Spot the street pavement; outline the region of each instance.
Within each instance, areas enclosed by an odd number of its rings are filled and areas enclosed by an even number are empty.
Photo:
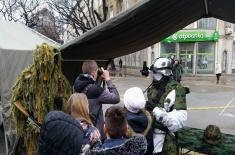
[[[191,92],[192,93],[188,94],[186,100],[188,108],[188,117],[187,126],[203,129],[205,129],[207,125],[211,124],[218,125],[223,133],[235,134],[235,128],[234,124],[235,114],[235,77],[223,77],[220,85],[216,83],[214,75],[213,77],[185,77],[182,82],[182,85],[189,87]],[[149,86],[151,82],[151,78],[139,77],[114,77],[113,79],[114,83],[117,87],[120,94],[121,99],[120,106],[123,106],[123,95],[126,89],[136,86],[144,90]],[[107,109],[110,105],[104,105],[103,110]]]
[[[205,129],[207,125],[212,124],[219,126],[222,132],[231,134],[235,134],[235,128],[234,124],[235,114],[235,76],[226,76],[222,77],[222,84],[215,84],[215,76],[210,76],[208,77],[184,77],[182,83],[185,87],[186,86],[190,88],[191,93],[187,95],[188,117],[187,126],[203,129]],[[142,77],[136,76],[137,77],[130,76],[125,77],[112,77],[113,82],[117,87],[121,98],[121,102],[117,105],[123,106],[123,95],[126,90],[131,87],[140,87],[143,91],[149,86],[151,82],[151,78]],[[5,155],[4,150],[4,139],[2,134],[0,130],[0,155]],[[112,105],[104,105],[103,108],[104,111]]]

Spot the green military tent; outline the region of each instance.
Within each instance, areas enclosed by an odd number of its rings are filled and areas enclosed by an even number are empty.
[[[33,51],[36,47],[38,45],[43,43],[47,43],[54,46],[60,46],[59,44],[37,32],[29,28],[22,24],[2,21],[0,21],[0,94],[1,98],[0,111],[0,119],[2,114],[3,114],[5,132],[6,138],[9,134],[9,129],[11,125],[9,121],[11,111],[10,104],[10,96],[11,88],[16,80],[17,75],[26,67],[33,62]]]

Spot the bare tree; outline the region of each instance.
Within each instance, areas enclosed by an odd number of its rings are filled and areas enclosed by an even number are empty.
[[[8,21],[18,21],[19,19],[15,17],[13,10],[16,10],[17,6],[17,0],[1,0],[0,3],[0,13],[3,18]]]
[[[95,10],[94,5],[94,0],[49,0],[48,5],[55,11],[60,15],[60,21],[64,24],[69,25],[74,31],[74,36],[78,36],[86,32],[96,26],[100,23],[104,22],[107,18],[107,13],[106,0],[102,0],[102,13],[99,13],[99,11]]]
[[[28,27],[33,28],[37,26],[37,18],[35,15],[37,14],[35,14],[39,8],[40,4],[40,0],[1,0],[0,3],[0,14],[4,19],[8,21],[21,22],[28,26]]]
[[[45,8],[41,8],[41,2],[44,0],[0,0],[0,15],[4,20],[9,21],[20,22],[31,28],[32,28],[50,38],[58,42],[62,43],[61,39],[60,38],[60,34],[64,33],[60,31],[63,26],[59,25],[57,25],[61,23],[56,23],[56,20],[53,13],[47,9]]]
[[[19,13],[25,24],[26,25],[31,28],[33,28],[37,26],[38,20],[37,15],[36,17],[35,10],[36,12],[39,8],[40,2],[40,0],[19,0],[18,3]]]
[[[44,8],[40,10],[34,15],[37,19],[36,18],[37,23],[37,27],[35,29],[42,34],[60,43],[62,43],[63,42],[60,37],[60,35],[62,35],[64,31],[63,30],[63,25],[57,25],[61,23],[57,22],[59,23],[56,22],[56,17],[55,17],[53,12],[46,8]]]

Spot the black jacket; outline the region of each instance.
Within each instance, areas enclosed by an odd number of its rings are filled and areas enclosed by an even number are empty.
[[[75,81],[74,86],[74,91],[80,93],[85,93],[87,96],[89,103],[89,109],[91,118],[94,124],[100,132],[101,136],[101,140],[105,138],[105,135],[103,131],[104,120],[103,115],[102,104],[115,104],[119,103],[120,99],[119,94],[115,86],[113,85],[111,80],[107,81],[106,82],[108,89],[109,90],[106,90],[103,88],[95,84],[95,81],[89,75],[85,74],[81,74]]]
[[[83,130],[79,122],[73,118],[71,116],[60,111],[52,111],[47,114],[43,123],[41,127],[41,132],[39,142],[39,154],[42,155],[78,155],[80,152],[82,146],[84,134]]]

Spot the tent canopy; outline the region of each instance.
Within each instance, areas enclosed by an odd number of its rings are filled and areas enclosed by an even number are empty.
[[[43,43],[47,43],[53,46],[59,46],[59,44],[54,41],[35,31],[22,24],[18,23],[2,21],[0,21],[0,75],[1,73],[0,80],[0,96],[2,96],[3,101],[4,99],[3,94],[6,93],[6,95],[13,84],[18,74],[33,61],[33,51],[36,47],[38,45]]]
[[[98,26],[79,37],[65,44],[61,47],[63,60],[77,60],[88,59],[105,60],[129,54],[147,47],[158,42],[197,20],[204,17],[213,17],[230,22],[235,23],[235,0],[142,0],[130,9],[107,21]]]
[[[8,22],[4,21],[0,21],[0,49],[10,50],[21,51],[31,51],[36,48],[36,45],[46,42],[54,46],[59,46],[59,44],[52,40],[39,33],[32,29],[31,29],[24,25],[19,23]]]
[[[38,45],[43,43],[47,43],[53,46],[59,46],[59,44],[54,41],[35,31],[29,28],[22,24],[18,23],[2,21],[0,21],[0,75],[1,73],[0,80],[0,96],[4,96],[3,94],[9,92],[3,90],[9,90],[14,82],[18,74],[33,61],[33,51],[36,47]]]
[[[0,107],[0,116],[3,111],[3,118],[7,121],[10,116],[11,112],[10,105],[10,95],[11,89],[16,80],[17,75],[26,67],[33,62],[33,51],[36,47],[38,45],[43,43],[47,43],[53,46],[59,46],[59,44],[31,29],[22,24],[0,21],[0,94],[1,98]],[[4,128],[8,131],[9,124],[5,124]]]

